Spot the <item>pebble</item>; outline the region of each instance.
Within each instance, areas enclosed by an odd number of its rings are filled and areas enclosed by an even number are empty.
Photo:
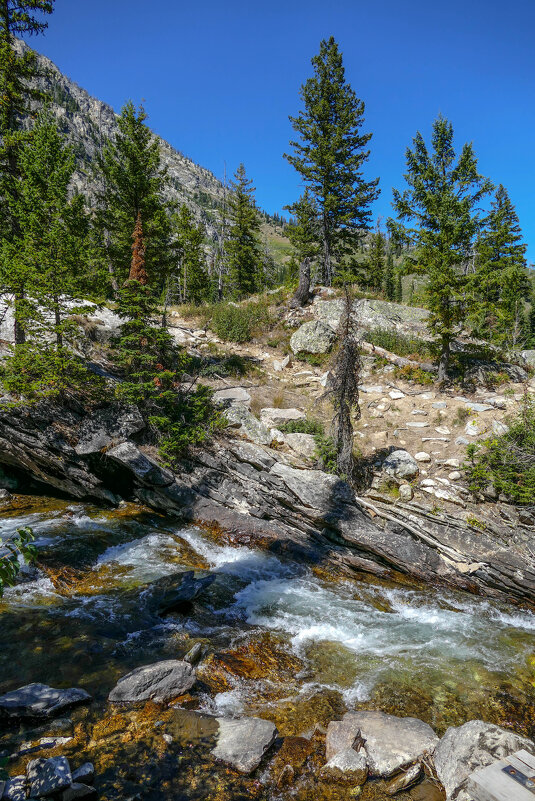
[[[420,421],[418,422],[408,422],[405,424],[407,427],[414,428],[425,428],[429,427],[429,423]]]
[[[413,409],[411,413],[413,415],[420,415],[427,416],[427,411],[420,409]]]
[[[455,443],[457,445],[467,445],[469,444],[469,440],[462,436],[460,436],[456,438]]]
[[[399,488],[399,497],[403,502],[407,502],[411,501],[414,495],[412,488],[409,484],[402,484]]]
[[[439,402],[434,402],[432,405],[433,408],[438,409],[446,409],[447,407],[447,403],[444,401],[437,401]]]
[[[462,474],[458,471],[452,471],[452,472],[448,474],[448,478],[453,481],[456,481],[461,479],[462,478]]]
[[[419,462],[431,462],[431,457],[429,453],[423,451],[421,452],[416,453],[414,458]]]
[[[388,393],[390,398],[394,400],[398,400],[404,398],[406,394],[398,390],[392,390]]]
[[[435,480],[431,479],[424,479],[421,483],[420,487],[421,486],[425,488],[434,487],[435,487],[437,482]]]
[[[435,428],[435,431],[440,434],[445,435],[450,435],[451,433],[450,429],[448,427],[444,426],[440,426]]]

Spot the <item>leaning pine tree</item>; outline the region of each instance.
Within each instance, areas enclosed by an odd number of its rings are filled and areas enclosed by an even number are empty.
[[[477,161],[470,143],[465,145],[457,158],[453,143],[453,127],[449,121],[440,116],[433,124],[431,153],[427,148],[422,135],[418,132],[413,140],[414,148],[406,151],[407,171],[404,177],[409,187],[402,192],[394,190],[393,205],[402,223],[397,225],[390,220],[390,226],[397,236],[415,245],[415,267],[427,275],[427,301],[430,312],[429,324],[431,332],[437,337],[440,349],[438,381],[445,381],[448,372],[452,340],[458,327],[467,315],[467,289],[466,266],[472,255],[475,238],[481,225],[478,209],[481,199],[492,190],[492,184],[477,172]],[[404,221],[413,222],[413,227],[405,228]]]
[[[305,108],[295,117],[289,117],[299,138],[290,142],[294,153],[284,155],[300,174],[316,201],[320,212],[322,250],[322,279],[325,284],[331,284],[335,271],[335,264],[349,247],[353,246],[370,224],[371,204],[378,195],[378,179],[366,181],[363,175],[363,167],[369,156],[367,145],[373,135],[360,133],[364,118],[364,104],[346,81],[342,57],[335,39],[321,41],[319,54],[312,59],[314,74],[301,88],[301,97]]]

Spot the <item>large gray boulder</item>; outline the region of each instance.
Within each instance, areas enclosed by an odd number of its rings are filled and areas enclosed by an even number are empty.
[[[268,407],[261,409],[260,414],[262,423],[269,428],[277,428],[289,422],[300,420],[304,419],[306,415],[303,411],[295,408],[285,408]]]
[[[268,428],[253,415],[245,406],[240,403],[235,403],[225,410],[225,417],[230,426],[238,429],[239,433],[256,444],[261,445],[271,445],[272,436]]]
[[[347,749],[359,734],[365,742],[363,746],[370,775],[385,778],[421,759],[424,754],[433,751],[439,740],[432,728],[422,721],[411,717],[402,718],[375,711],[347,712],[336,729],[333,729],[330,738],[328,728],[328,756]]]
[[[26,770],[26,777],[30,789],[29,798],[43,798],[60,792],[71,786],[72,782],[72,777],[68,759],[64,756],[56,756],[48,759],[42,758],[31,760],[28,764]]]
[[[308,459],[315,459],[317,456],[317,445],[314,436],[306,433],[290,433],[284,435],[284,442],[294,451],[301,456]]]
[[[218,717],[219,729],[216,746],[211,753],[218,759],[228,764],[240,772],[246,774],[253,772],[259,765],[264,755],[274,742],[278,733],[276,727],[272,722],[257,718],[227,719]]]
[[[339,752],[328,761],[326,765],[322,768],[321,774],[323,778],[350,783],[357,786],[365,783],[368,775],[368,771],[366,755],[362,750],[358,752],[351,748]]]
[[[290,346],[294,354],[302,353],[317,354],[323,354],[329,352],[336,338],[336,334],[331,327],[322,322],[317,320],[313,320],[304,323],[292,336],[290,340]]]
[[[380,329],[395,330],[410,335],[427,338],[429,337],[427,323],[429,312],[422,308],[403,305],[387,301],[368,299],[359,299],[354,301],[353,306],[354,314],[359,326],[366,330]],[[343,314],[344,302],[341,298],[332,300],[316,300],[313,305],[314,312],[317,319],[330,326],[333,330],[337,330]]]
[[[466,790],[467,779],[472,773],[522,749],[535,755],[535,744],[530,740],[498,726],[478,720],[473,720],[459,727],[450,727],[435,748],[434,761],[437,775],[446,790],[447,801],[470,801],[472,795]]]
[[[399,479],[403,478],[408,479],[416,477],[419,473],[419,468],[417,462],[412,455],[405,450],[400,449],[394,451],[387,456],[382,465],[383,471],[392,476]]]
[[[47,685],[38,683],[33,683],[0,696],[0,716],[24,718],[45,717],[52,717],[67,708],[80,704],[88,703],[92,698],[85,690],[74,688],[64,690],[60,689],[55,689]]]
[[[169,702],[188,691],[196,681],[195,671],[189,663],[179,660],[167,660],[141,667],[122,677],[109,695],[108,700],[116,703],[126,702],[133,703],[151,700],[157,703]]]

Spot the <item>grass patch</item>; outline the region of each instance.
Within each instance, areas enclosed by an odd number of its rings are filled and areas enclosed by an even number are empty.
[[[311,418],[305,418],[303,419],[290,421],[282,425],[279,429],[284,433],[302,433],[323,436],[324,434],[324,426],[319,420]]]
[[[434,351],[433,344],[424,340],[408,336],[393,329],[376,328],[367,332],[364,338],[368,342],[400,356],[410,357],[414,359],[434,359]]]

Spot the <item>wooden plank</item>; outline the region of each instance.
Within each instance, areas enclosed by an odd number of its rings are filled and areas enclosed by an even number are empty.
[[[514,768],[522,773],[529,778],[535,777],[535,768],[529,766],[528,764],[515,754],[506,758],[507,762]]]
[[[467,781],[467,789],[473,796],[473,801],[535,801],[535,795],[522,786],[501,770],[508,765],[508,761],[503,759],[472,774]]]

